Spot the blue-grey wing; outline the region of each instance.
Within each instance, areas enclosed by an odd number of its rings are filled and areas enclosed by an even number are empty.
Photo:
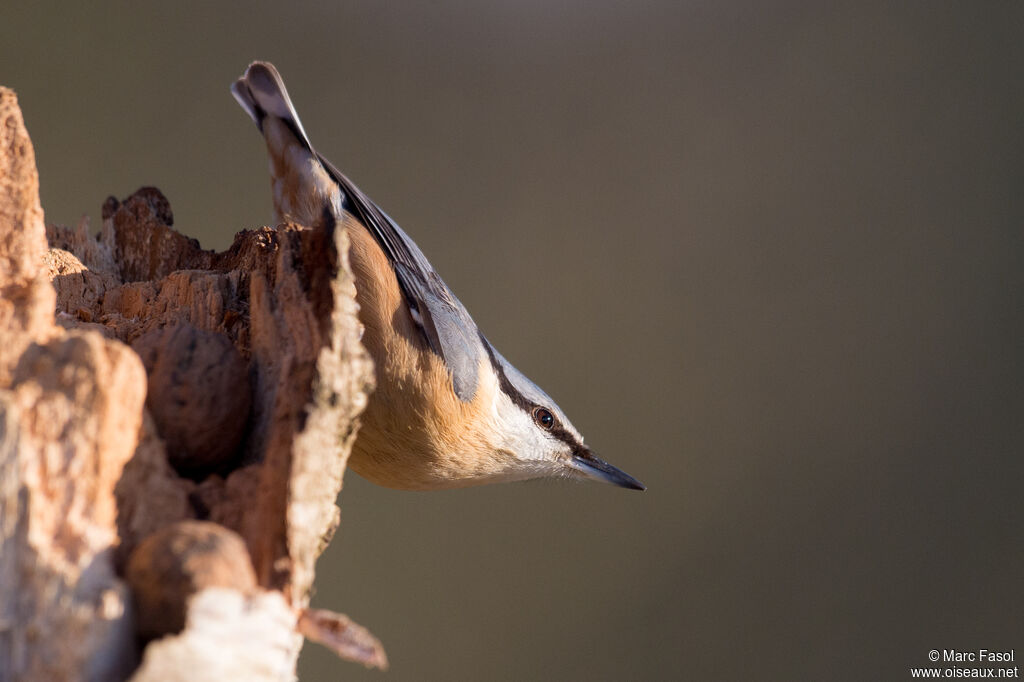
[[[418,324],[426,337],[431,348],[440,355],[451,372],[454,391],[461,400],[468,402],[472,400],[476,391],[480,360],[483,356],[482,344],[475,324],[464,307],[451,293],[435,273],[429,273],[434,282],[424,281],[420,273],[401,263],[393,263],[397,277],[404,290],[415,300],[419,317]]]
[[[341,172],[322,156],[318,154],[319,159],[332,178],[340,185],[345,196],[343,206],[367,227],[391,264],[405,299],[430,348],[442,358],[451,372],[454,392],[463,401],[470,402],[476,392],[480,362],[484,356],[484,351],[476,325],[465,308],[445,284],[418,247],[390,217]]]

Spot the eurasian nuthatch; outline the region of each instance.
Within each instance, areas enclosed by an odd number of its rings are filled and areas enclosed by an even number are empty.
[[[596,457],[554,401],[501,356],[480,331],[467,311],[441,279],[412,239],[376,204],[311,146],[276,68],[268,62],[254,62],[230,90],[264,135],[269,155],[276,218],[311,227],[327,214],[348,233],[364,342],[376,365],[376,390],[370,397],[349,463],[361,476],[386,487],[421,490],[462,487],[492,482],[559,476],[594,479],[630,489],[646,489],[639,481]]]

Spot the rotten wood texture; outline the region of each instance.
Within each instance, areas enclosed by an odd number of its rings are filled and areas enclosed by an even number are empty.
[[[87,221],[74,228],[44,226],[33,152],[13,91],[0,88],[0,459],[0,679],[292,680],[303,634],[365,665],[387,665],[379,641],[341,615],[307,610],[316,559],[339,522],[337,498],[345,465],[372,382],[372,365],[362,345],[344,232],[331,223],[307,227],[288,225],[239,232],[229,250],[215,254],[173,230],[171,205],[156,188],[144,188],[123,201],[106,200],[100,235],[90,235]]]

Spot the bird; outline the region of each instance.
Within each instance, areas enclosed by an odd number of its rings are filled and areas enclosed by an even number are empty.
[[[590,479],[629,489],[646,490],[638,480],[597,457],[557,404],[495,349],[416,244],[392,218],[312,146],[276,68],[269,62],[255,61],[231,87],[232,94],[263,135],[267,147],[276,220],[306,226],[320,225],[325,216],[347,232],[363,342],[375,364],[376,387],[368,400],[347,465],[363,477],[385,487],[404,490],[435,490],[540,478]]]

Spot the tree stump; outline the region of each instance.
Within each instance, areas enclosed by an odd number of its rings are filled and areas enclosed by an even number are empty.
[[[387,665],[380,643],[340,614],[307,609],[316,559],[339,523],[338,497],[345,465],[372,382],[372,363],[362,346],[345,235],[333,223],[309,226],[286,225],[239,232],[229,250],[215,254],[174,230],[171,205],[156,188],[143,188],[123,201],[106,200],[101,234],[92,236],[85,221],[74,229],[44,225],[32,146],[13,92],[0,87],[0,671],[0,680],[292,680],[303,635],[327,645],[344,657],[380,667]]]

